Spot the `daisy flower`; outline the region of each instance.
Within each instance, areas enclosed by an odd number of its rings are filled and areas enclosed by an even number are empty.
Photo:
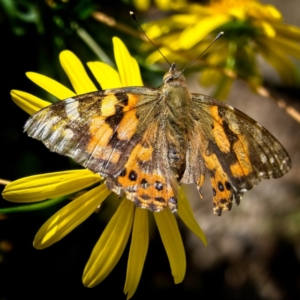
[[[103,178],[87,169],[67,171],[31,176],[20,179],[8,184],[3,191],[3,197],[7,200],[14,202],[23,203],[45,201],[56,201],[61,197],[79,192],[81,196],[77,197],[57,212],[40,228],[35,237],[33,244],[35,248],[42,249],[52,245],[60,240],[91,215],[111,193],[103,183]],[[151,212],[135,207],[133,203],[123,197],[115,213],[102,233],[92,252],[84,270],[82,279],[85,286],[92,287],[98,284],[105,279],[118,262],[131,235],[130,247],[124,291],[128,299],[132,297],[136,290],[140,279],[149,243],[148,217]],[[142,80],[137,62],[129,53],[122,41],[115,37],[113,41],[115,58],[118,69],[117,71],[107,64],[100,62],[91,62],[87,64],[92,73],[103,89],[130,86],[142,86]],[[71,51],[63,51],[60,55],[60,62],[74,89],[72,91],[54,80],[43,75],[31,72],[27,73],[28,78],[51,94],[61,100],[80,94],[96,91],[96,87],[87,74],[80,60]],[[175,217],[168,208],[161,212],[153,214],[164,246],[168,257],[172,274],[175,283],[179,283],[185,278],[186,262],[184,247]],[[178,215],[190,230],[195,233],[206,245],[205,236],[194,218],[191,208],[182,191],[180,191],[178,198]],[[50,103],[23,91],[13,90],[11,94],[14,102],[29,114],[33,114]]]
[[[161,46],[160,50],[172,61],[180,61],[185,64],[204,50],[212,40],[220,31],[224,31],[224,36],[201,56],[202,60],[211,68],[206,68],[201,74],[201,83],[206,86],[217,84],[216,98],[224,98],[227,94],[235,77],[243,78],[254,88],[259,87],[262,81],[262,75],[258,64],[260,56],[274,68],[285,85],[294,85],[299,83],[299,77],[292,58],[300,59],[300,28],[283,23],[282,15],[274,6],[262,4],[256,0],[211,0],[207,5],[195,4],[173,6],[175,13],[169,17],[142,25],[148,36]],[[157,51],[148,56],[148,62],[152,63],[162,59]]]

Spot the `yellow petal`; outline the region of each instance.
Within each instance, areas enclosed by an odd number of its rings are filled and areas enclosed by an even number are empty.
[[[261,11],[264,12],[264,17],[269,19],[278,20],[282,20],[282,16],[280,12],[275,6],[271,5],[263,5]]]
[[[170,31],[170,29],[168,26],[164,26],[161,21],[158,20],[158,22],[150,22],[142,25],[142,27],[145,31],[148,37],[152,40],[153,40],[160,37],[161,36]],[[148,42],[147,45],[148,47]]]
[[[143,24],[142,27],[146,32],[148,36],[152,39],[156,39],[163,36],[163,41],[162,39],[163,44],[168,45],[168,42],[165,41],[166,36],[168,37],[172,32],[176,32],[176,37],[178,32],[180,32],[187,27],[195,24],[197,21],[203,17],[193,12],[191,13],[179,13],[163,19],[157,20]],[[153,42],[156,44],[156,41]]]
[[[188,28],[182,32],[177,43],[179,43],[179,47],[183,49],[189,49],[198,43],[211,32],[222,25],[230,21],[231,17],[227,15],[218,15],[218,17],[213,16],[211,17],[204,18],[199,21],[193,26]]]
[[[273,26],[268,22],[267,22],[260,20],[260,21],[256,23],[260,24],[258,25],[262,27],[263,31],[267,38],[274,38],[276,36],[276,32]]]
[[[135,59],[131,56],[123,42],[118,38],[117,37],[113,37],[113,41],[115,58],[118,69],[120,76],[121,82],[123,87],[126,86],[141,86],[143,85],[140,73],[138,64]]]
[[[28,78],[36,84],[41,87],[48,92],[59,99],[62,100],[67,98],[76,96],[76,94],[72,91],[63,85],[56,81],[44,75],[33,72],[27,72],[26,74]]]
[[[146,63],[149,65],[153,64],[163,59],[162,55],[157,51],[153,51],[146,59]],[[168,56],[173,53],[168,49],[164,47],[161,47],[160,50],[164,55],[164,56],[168,57]]]
[[[244,19],[246,18],[246,14],[247,10],[244,10],[239,7],[235,8],[234,6],[233,8],[229,9],[227,13],[237,19]]]
[[[48,102],[30,94],[22,91],[16,90],[11,90],[10,94],[14,103],[16,104],[22,109],[26,112],[31,115],[43,108],[52,104]]]
[[[117,263],[121,256],[127,243],[132,227],[134,208],[134,204],[130,201],[124,198],[118,208],[118,209],[101,235],[101,236],[94,248],[84,270],[83,277],[83,284],[88,287],[92,287],[100,283],[104,279],[105,279]]]
[[[201,73],[200,82],[204,87],[208,87],[212,85],[214,85],[220,80],[221,76],[221,72],[214,69],[206,68]]]
[[[70,51],[66,50],[61,52],[59,57],[60,61],[60,62],[70,81],[73,87],[77,94],[83,94],[95,91],[97,91],[97,89],[87,74],[81,62],[77,57],[77,56]]]
[[[218,82],[214,82],[216,83],[216,88],[214,92],[213,97],[221,101],[225,101],[229,94],[234,80],[233,78],[229,78],[229,77],[222,74],[221,75]]]
[[[136,208],[133,226],[131,242],[126,275],[126,280],[124,288],[124,293],[127,294],[127,299],[130,299],[134,294],[136,290],[139,283],[143,268],[148,248],[149,239],[148,216],[148,211],[143,209]]]
[[[298,81],[297,70],[294,64],[284,51],[282,51],[279,49],[275,49],[273,45],[268,43],[267,41],[262,41],[261,43],[257,43],[257,45],[258,51],[269,64],[273,66],[280,76],[283,83],[290,86],[295,85]]]
[[[169,18],[166,20],[170,19],[169,26],[172,26],[172,22],[177,23],[177,26],[181,26],[183,30],[186,27],[194,24],[202,18],[199,18],[199,14],[192,13],[188,14],[179,14],[173,15]]]
[[[101,177],[88,170],[84,169],[82,170],[76,170],[43,174],[21,178],[10,183],[6,186],[2,194],[4,199],[14,202],[35,202],[51,198],[59,197],[73,193],[92,185],[100,181]]]
[[[130,64],[130,69],[132,80],[130,83],[130,85],[139,86],[143,86],[143,82],[141,76],[139,67],[138,63],[135,58],[131,57]]]
[[[203,242],[206,247],[207,243],[206,237],[202,230],[198,224],[193,214],[193,212],[188,200],[187,199],[181,188],[180,189],[178,195],[178,214],[181,219],[190,230]]]
[[[265,39],[263,42],[269,46],[267,47],[270,47],[280,51],[280,52],[285,54],[286,55],[291,55],[298,59],[300,59],[300,44],[293,41],[285,38],[286,37],[281,37],[277,36],[273,39]]]
[[[295,42],[299,41],[300,39],[300,28],[294,26],[281,23],[280,23],[273,24],[274,29],[275,28],[277,35],[281,36],[287,39],[292,40]]]
[[[166,0],[163,1],[159,0],[154,0],[155,4],[157,5],[159,9],[164,10],[169,10],[169,11],[173,9],[179,11],[180,11],[188,7],[187,2],[187,0],[178,0],[174,1]]]
[[[158,213],[154,213],[155,220],[157,224],[160,234],[163,243],[166,250],[175,284],[181,283],[184,278],[186,270],[186,261],[185,252],[182,241],[181,237],[175,217],[168,208]]]
[[[118,88],[122,87],[119,74],[118,73],[115,69],[108,65],[102,62],[88,62],[87,64],[93,74],[103,90],[107,89]]]
[[[133,4],[135,8],[136,6],[137,10],[141,11],[145,11],[149,8],[150,4],[150,0],[133,0]]]
[[[106,198],[111,192],[108,190],[104,184],[94,188],[75,199],[61,209],[56,213],[49,219],[43,225],[39,230],[36,235],[33,244],[35,248],[39,249],[43,249],[47,247],[60,240],[85,220],[93,213],[96,209]]]

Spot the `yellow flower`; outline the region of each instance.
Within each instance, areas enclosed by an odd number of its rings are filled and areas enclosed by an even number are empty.
[[[10,201],[22,203],[35,202],[60,197],[81,191],[81,195],[76,198],[56,213],[40,228],[35,237],[33,245],[38,249],[46,248],[61,239],[91,215],[111,193],[105,186],[101,177],[86,169],[75,170],[32,176],[17,180],[7,185],[3,193],[3,197]],[[120,258],[131,234],[131,242],[124,290],[128,299],[132,297],[138,285],[143,267],[148,247],[148,221],[149,211],[134,207],[133,203],[124,198],[120,202],[119,207],[111,219],[94,248],[84,270],[82,279],[85,286],[92,287],[104,280],[115,266]],[[135,59],[131,57],[127,49],[120,39],[113,37],[114,51],[118,72],[108,65],[101,62],[89,62],[87,65],[103,89],[136,85],[142,85],[138,64]],[[54,80],[42,75],[30,72],[26,75],[38,85],[59,99],[65,99],[80,94],[96,91],[96,87],[88,76],[83,66],[77,57],[71,51],[63,51],[60,55],[60,61],[62,66],[73,86],[75,93]],[[180,283],[184,278],[186,266],[185,252],[175,216],[167,209],[159,213],[153,214],[169,259],[171,270],[175,283]],[[178,200],[178,214],[185,224],[192,231],[206,244],[205,236],[194,218],[191,208],[182,191],[180,190]],[[25,92],[14,90],[11,93],[13,101],[29,114],[33,114],[50,103]]]
[[[154,0],[155,5],[160,9],[163,10],[169,10],[176,6],[185,4],[187,0]],[[138,10],[143,11],[144,11],[148,10],[151,4],[151,1],[149,0],[133,0],[133,4]]]
[[[274,6],[262,4],[255,0],[211,0],[207,6],[196,4],[175,7],[175,14],[171,16],[161,20],[144,24],[144,28],[149,36],[161,47],[161,51],[169,58],[185,64],[204,50],[220,30],[225,32],[224,36],[201,56],[209,66],[202,74],[202,84],[206,85],[217,84],[219,91],[218,96],[222,98],[226,95],[234,78],[238,77],[247,81],[251,86],[256,87],[261,83],[262,77],[257,60],[260,54],[278,73],[285,85],[295,85],[299,80],[296,69],[291,59],[292,56],[300,60],[300,29],[283,23],[281,14]],[[152,52],[147,61],[152,63],[162,59],[158,52]]]

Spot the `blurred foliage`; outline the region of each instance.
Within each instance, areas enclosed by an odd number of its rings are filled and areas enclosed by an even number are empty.
[[[130,6],[123,2],[114,0],[109,2],[88,0],[60,1],[44,1],[0,0],[0,10],[1,29],[6,31],[5,34],[8,38],[6,40],[23,42],[22,49],[18,50],[26,53],[27,61],[32,59],[31,68],[35,71],[50,76],[55,77],[65,83],[66,79],[63,75],[57,59],[58,55],[62,50],[69,49],[75,52],[83,61],[90,60],[97,60],[107,56],[112,58],[112,45],[111,38],[115,35],[120,35],[126,41],[130,41],[128,35],[106,26],[96,21],[91,15],[94,11],[99,10],[115,16],[118,20],[129,23],[131,20],[128,13]],[[5,43],[4,46],[8,50],[12,48],[12,43]],[[118,7],[118,13],[114,12],[112,7]],[[101,49],[104,49],[101,58],[99,54]]]

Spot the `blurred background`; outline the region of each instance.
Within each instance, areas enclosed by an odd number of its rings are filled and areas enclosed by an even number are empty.
[[[281,179],[265,181],[245,194],[239,208],[235,204],[231,212],[224,212],[221,218],[213,215],[211,188],[206,183],[203,200],[191,202],[197,220],[207,237],[208,243],[207,248],[179,222],[187,254],[187,274],[182,284],[174,285],[167,257],[156,228],[152,229],[149,249],[140,283],[133,299],[163,299],[175,296],[188,299],[204,299],[221,297],[225,299],[300,299],[300,137],[299,110],[300,65],[298,56],[290,58],[292,66],[287,65],[287,69],[274,68],[264,58],[263,43],[252,52],[251,32],[255,25],[236,22],[229,29],[231,41],[242,41],[245,35],[250,37],[249,48],[237,48],[243,50],[246,56],[237,56],[235,65],[230,68],[228,56],[232,62],[232,52],[223,52],[221,47],[227,40],[216,44],[185,72],[190,91],[207,94],[218,97],[249,115],[263,125],[284,145],[291,157],[293,169]],[[186,19],[191,5],[198,4],[210,5],[208,1],[122,1],[70,0],[20,1],[0,0],[0,27],[1,93],[0,126],[1,156],[0,178],[11,181],[25,176],[79,168],[71,160],[51,152],[41,143],[29,138],[23,132],[23,127],[28,115],[12,102],[9,94],[11,89],[21,90],[53,102],[54,98],[27,79],[24,72],[33,71],[52,77],[67,86],[71,86],[59,63],[58,56],[61,50],[70,49],[84,62],[100,60],[113,63],[112,36],[118,36],[123,40],[130,52],[139,62],[145,86],[158,87],[168,67],[164,61],[155,58],[156,52],[149,43],[145,43],[140,31],[127,12],[133,10],[149,35],[171,61],[175,60],[180,70],[213,38],[220,28],[211,31],[209,35],[184,51],[182,46],[174,49],[163,43],[171,38],[176,42],[176,34],[188,25],[171,17],[185,13]],[[31,299],[95,299],[104,298],[125,299],[123,288],[125,280],[128,249],[110,275],[101,284],[91,289],[85,288],[81,281],[82,272],[93,247],[107,222],[105,216],[100,212],[93,215],[61,241],[42,251],[33,248],[32,242],[36,232],[45,221],[64,204],[60,204],[40,211],[9,214],[0,214],[0,300]],[[299,11],[300,1],[269,0],[258,3],[274,5],[283,16],[283,23],[300,27]],[[299,44],[299,34],[290,34],[286,39]],[[0,198],[0,209],[15,206]],[[284,53],[279,44],[269,55]],[[263,97],[262,86],[275,97]],[[281,109],[278,104],[283,101],[289,109]],[[281,37],[288,33],[281,29]],[[295,72],[295,76],[291,76],[291,66]],[[273,23],[266,16],[264,21]],[[258,64],[251,64],[251,59]],[[239,63],[247,60],[248,64]]]

